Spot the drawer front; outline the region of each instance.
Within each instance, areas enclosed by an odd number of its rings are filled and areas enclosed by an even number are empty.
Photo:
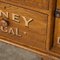
[[[48,10],[49,8],[49,4],[50,0],[21,0],[23,1],[19,0],[9,0],[11,1],[7,0],[1,0],[1,1],[13,4],[17,4],[16,5],[18,4],[20,7],[21,5],[27,7],[31,7],[40,9],[44,9]]]
[[[49,9],[50,10],[55,7],[53,7],[53,6],[55,2],[55,0],[51,1],[53,0],[21,0],[23,1],[19,0],[9,0],[11,1],[7,0],[0,0],[0,2],[3,2],[11,4],[16,6],[23,7],[25,8],[34,10],[46,13],[46,14],[50,13]]]
[[[54,37],[54,41],[53,48],[55,52],[60,53],[60,0],[57,0],[57,3],[56,12],[55,16],[56,14],[55,23],[55,30]]]
[[[6,18],[5,14],[4,16],[3,13],[2,12],[4,12],[5,13],[8,12],[9,13],[9,17],[7,18],[10,18],[6,20],[8,21],[9,21],[7,28],[3,28],[2,25],[3,25],[2,22],[0,22],[0,36],[4,36],[6,38],[12,39],[9,41],[13,40],[11,41],[16,42],[19,44],[27,45],[32,47],[45,49],[45,44],[47,43],[45,43],[47,35],[47,27],[48,19],[48,15],[41,13],[30,10],[25,9],[17,7],[7,4],[5,4],[1,3],[0,6],[0,10],[1,10],[0,14],[1,13],[3,14],[0,15],[3,17],[0,17],[0,19],[1,21],[5,19],[3,18],[7,19]],[[13,17],[15,13],[15,19],[17,15],[19,16],[17,20],[16,18],[14,21]],[[6,7],[4,10],[5,5]],[[31,22],[28,22],[29,21]]]
[[[53,30],[53,23],[54,19],[52,18],[53,16],[54,11],[52,7],[54,7],[55,4],[54,4],[51,6],[49,7],[52,8],[47,11],[48,13],[41,12],[36,10],[24,8],[25,7],[20,7],[13,5],[15,4],[11,5],[13,4],[9,4],[2,2],[0,2],[0,37],[1,39],[5,39],[7,41],[20,45],[34,49],[40,51],[40,50],[45,51],[47,46],[48,49],[49,45],[48,45],[50,42],[50,40],[52,36],[52,34],[51,34]],[[52,5],[52,0],[50,0],[51,2]],[[44,1],[46,0],[42,0]],[[18,3],[18,0],[17,1]]]

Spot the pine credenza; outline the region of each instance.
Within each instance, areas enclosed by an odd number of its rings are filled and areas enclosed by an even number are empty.
[[[42,59],[40,60],[60,60],[60,0],[0,0],[0,41],[2,41],[16,46],[20,48],[22,48],[35,53],[39,55],[42,55]]]

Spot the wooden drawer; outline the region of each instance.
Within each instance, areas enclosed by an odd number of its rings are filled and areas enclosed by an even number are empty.
[[[50,0],[46,1],[48,0],[21,0],[23,1],[19,0],[9,0],[11,1],[7,0],[1,0],[1,1],[13,4],[17,4],[16,5],[18,4],[18,6],[21,6],[29,8],[31,7],[40,9],[44,9],[48,10],[49,8]]]
[[[60,0],[57,0],[57,3],[56,12],[55,16],[56,14],[55,21],[55,25],[54,36],[53,47],[52,51],[53,49],[54,53],[57,52],[55,53],[60,54]]]
[[[16,0],[12,3],[13,0],[10,1],[6,0],[0,0],[4,2],[0,2],[0,39],[5,39],[5,40],[19,45],[34,49],[40,51],[41,50],[42,51],[46,51],[44,50],[49,49],[49,45],[50,41],[52,38],[53,33],[51,32],[53,32],[53,28],[54,16],[54,8],[53,10],[55,3],[54,4],[55,0],[54,1],[50,0],[49,1],[50,1],[49,5],[49,9],[47,10],[46,10],[48,5],[48,1],[44,4],[46,4],[46,7],[43,7],[43,9],[41,8],[39,8],[43,10],[39,10],[39,11],[35,9],[34,8],[30,3],[30,5],[26,4],[29,6],[30,6],[31,5],[33,9],[32,9],[29,7],[29,10],[27,6],[27,8],[23,8],[25,7],[25,4],[22,5],[23,0],[22,0],[20,4],[23,6],[21,8],[19,4],[20,0],[19,3],[18,0]],[[39,9],[36,5],[35,8]],[[17,2],[19,6],[15,5],[17,4]],[[42,7],[42,4],[39,6]],[[35,1],[38,2],[38,0]],[[31,0],[33,1],[35,0]],[[42,0],[44,1],[46,0]],[[28,2],[27,0],[26,2]],[[40,4],[40,1],[39,2]],[[8,4],[9,3],[11,4]]]
[[[48,11],[52,9],[50,8],[55,8],[53,7],[55,2],[57,0],[52,0],[54,1],[50,0],[46,1],[48,0],[21,0],[23,1],[19,0],[9,0],[11,1],[7,0],[0,0],[0,2],[3,2],[11,4],[16,6],[23,7],[25,8],[34,10],[46,13],[46,14],[51,13]],[[52,5],[53,3],[53,6]]]

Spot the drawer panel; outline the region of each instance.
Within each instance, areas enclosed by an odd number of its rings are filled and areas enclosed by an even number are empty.
[[[8,0],[1,0],[0,5],[0,38],[5,40],[19,45],[20,47],[20,45],[24,46],[28,48],[31,48],[35,50],[40,51],[41,50],[42,51],[46,51],[44,50],[49,49],[49,45],[50,46],[49,44],[52,36],[51,32],[52,34],[53,32],[52,33],[53,29],[54,15],[54,8],[53,10],[55,3],[51,0],[50,1],[50,6],[51,10],[50,8],[48,12],[48,10],[44,10],[45,9],[48,9],[46,8],[48,5],[48,3],[47,3],[49,0],[45,3],[47,4],[45,8],[44,6],[44,9],[41,8],[44,12],[39,9],[39,11],[35,10],[32,10],[35,8],[39,8],[36,6],[32,9],[29,9],[24,7],[26,6],[23,7],[18,4],[16,5],[17,4],[13,4],[13,3],[13,0],[10,1],[12,3],[5,3],[9,1]],[[15,0],[14,2],[17,2],[18,3],[18,0]],[[40,0],[39,3],[41,3],[43,2]],[[24,5],[22,2],[23,2],[23,0],[20,2]],[[39,0],[35,0],[37,3],[38,1]],[[46,0],[43,0],[44,3]],[[29,2],[27,0],[24,1]],[[32,7],[32,6],[30,3],[31,7]],[[42,8],[42,3],[41,5]],[[33,1],[34,1],[34,0],[31,0]],[[53,5],[51,4],[53,3]],[[49,13],[46,13],[47,12]]]
[[[60,53],[60,18],[56,18],[55,25],[55,30],[54,39],[53,50],[58,53]]]
[[[47,33],[48,19],[48,15],[43,13],[41,13],[34,11],[22,8],[14,6],[8,4],[0,3],[0,14],[1,12],[0,21],[0,36],[1,36],[5,37],[8,41],[16,43],[20,45],[20,44],[31,47],[31,48],[40,49],[38,50],[42,49],[45,50],[46,45]],[[6,27],[4,28],[5,27],[1,25],[3,25],[1,21],[3,20],[5,21],[6,19],[9,23],[7,27],[6,29]]]
[[[9,0],[11,1],[7,0],[0,0],[0,2],[3,2],[7,4],[11,4],[15,6],[22,7],[28,9],[30,9],[41,12],[48,14],[52,14],[50,13],[53,9],[54,10],[55,1],[57,0],[52,0],[54,1],[50,0],[30,0],[32,1],[28,0],[21,0],[23,1],[19,0]]]
[[[54,36],[54,40],[53,43],[54,41],[53,46],[53,51],[58,52],[56,53],[60,54],[60,0],[57,0],[57,4],[56,11],[55,24],[55,29],[54,33],[55,31]]]
[[[0,0],[8,3],[12,3],[10,4],[14,3],[12,4],[17,4],[21,6],[21,5],[24,6],[36,8],[40,9],[44,9],[48,10],[49,8],[49,4],[50,0],[21,0],[23,1],[19,0],[9,0],[11,1],[7,0]]]

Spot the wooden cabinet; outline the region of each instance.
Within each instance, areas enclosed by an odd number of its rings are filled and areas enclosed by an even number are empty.
[[[21,0],[23,1],[19,0],[14,0],[16,1],[12,0],[10,1],[8,0],[1,0],[0,5],[0,17],[1,17],[0,21],[1,19],[0,24],[0,36],[3,36],[1,37],[7,39],[7,41],[15,43],[19,45],[21,45],[29,47],[37,50],[41,50],[43,51],[47,49],[48,48],[49,50],[49,46],[46,45],[48,45],[50,40],[52,36],[52,34],[51,34],[53,30],[53,26],[52,28],[54,20],[53,17],[54,19],[54,14],[53,14],[55,9],[53,9],[55,4],[54,1],[50,0],[46,1],[47,0],[42,0],[38,1],[40,0],[37,0],[33,1],[35,0],[29,1],[31,0],[27,1],[29,0]],[[6,28],[5,26],[3,22],[4,20],[8,26]],[[8,22],[5,21],[7,20]],[[39,7],[40,5],[40,9]],[[2,26],[3,24],[4,26]]]
[[[21,47],[23,47],[28,50],[34,51],[39,54],[42,52],[42,53],[44,52],[43,56],[46,52],[46,54],[55,56],[54,54],[54,50],[55,52],[60,50],[60,33],[59,35],[60,29],[59,27],[60,23],[60,19],[58,14],[56,14],[57,17],[58,15],[58,19],[56,16],[56,20],[55,18],[55,14],[54,16],[55,12],[56,4],[56,0],[21,0],[23,1],[19,0],[9,0],[11,1],[7,0],[0,0],[0,38],[2,41],[9,42],[11,44]],[[57,0],[58,8],[59,10],[60,1],[58,0]],[[54,28],[55,26],[55,30]]]

